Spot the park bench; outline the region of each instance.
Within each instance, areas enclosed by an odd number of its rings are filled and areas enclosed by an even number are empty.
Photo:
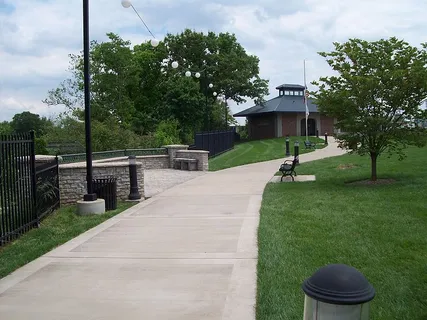
[[[305,147],[307,149],[316,149],[316,143],[309,141],[304,141]]]
[[[175,158],[174,161],[174,168],[176,169],[193,171],[197,170],[198,161],[197,159],[185,158]]]
[[[294,181],[294,176],[298,176],[297,175],[295,171],[295,167],[297,163],[297,158],[292,159],[294,160],[285,160],[285,162],[280,166],[279,170],[282,174],[281,181],[283,181],[283,179],[285,176],[289,176],[293,179],[291,180]]]

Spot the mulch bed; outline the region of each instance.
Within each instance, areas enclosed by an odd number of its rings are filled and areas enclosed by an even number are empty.
[[[336,168],[342,170],[350,169],[358,167],[359,166],[357,166],[353,164],[341,164]]]

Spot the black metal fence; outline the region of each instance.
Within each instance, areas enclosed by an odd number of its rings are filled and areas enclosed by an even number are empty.
[[[58,158],[56,157],[55,159],[40,164],[36,164],[36,210],[39,221],[52,212],[60,206],[59,172]]]
[[[93,160],[99,160],[112,158],[119,157],[125,157],[131,155],[139,156],[154,155],[163,155],[167,154],[167,148],[152,148],[150,149],[135,149],[113,150],[109,151],[93,152]],[[86,153],[80,153],[78,154],[71,154],[59,155],[64,163],[82,162],[86,160]]]
[[[59,206],[59,196],[58,163],[56,158],[55,163],[46,163],[36,168],[35,155],[34,132],[22,134],[5,135],[0,136],[0,246],[10,241],[34,227],[38,226],[41,219],[49,213]]]
[[[234,148],[234,130],[229,130],[225,131],[213,131],[197,133],[195,135],[195,143],[188,149],[199,150],[205,150],[209,151],[209,157],[211,158],[230,150]]]

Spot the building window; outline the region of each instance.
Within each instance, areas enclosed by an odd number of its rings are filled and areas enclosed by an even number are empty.
[[[285,95],[290,95],[290,91],[285,91]]]

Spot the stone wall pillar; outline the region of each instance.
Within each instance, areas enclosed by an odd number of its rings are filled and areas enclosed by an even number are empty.
[[[169,157],[169,168],[174,168],[174,159],[176,156],[176,152],[180,150],[188,150],[189,145],[165,145],[167,146],[162,146],[162,147],[167,149]]]

